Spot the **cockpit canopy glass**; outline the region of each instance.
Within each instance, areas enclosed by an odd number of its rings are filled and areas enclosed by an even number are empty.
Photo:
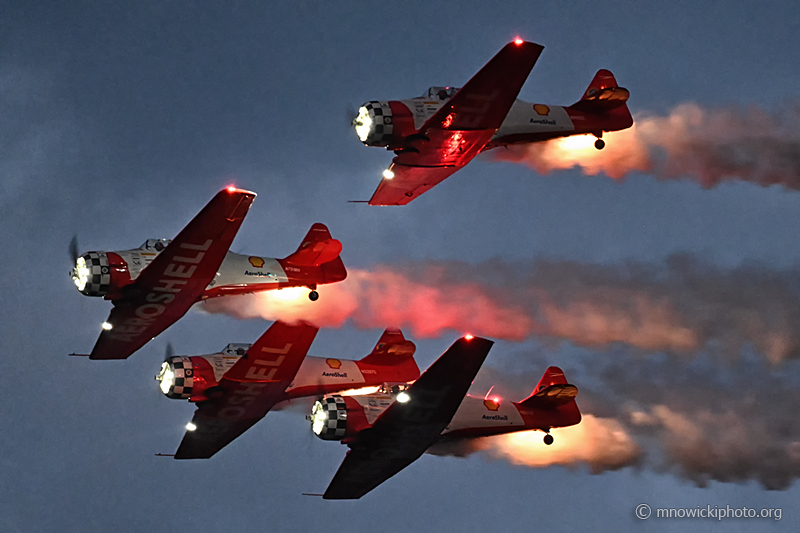
[[[172,240],[166,239],[148,239],[139,247],[145,250],[159,252],[163,251],[166,247]]]
[[[424,98],[443,101],[452,98],[459,89],[454,87],[443,87],[435,86],[429,88],[426,94],[423,95]]]

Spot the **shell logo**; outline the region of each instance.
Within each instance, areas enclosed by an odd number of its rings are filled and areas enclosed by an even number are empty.
[[[499,410],[500,404],[498,401],[491,399],[485,399],[483,402],[484,406],[490,411],[495,411]]]
[[[326,363],[330,368],[338,370],[342,365],[341,361],[337,359],[328,358],[327,360],[326,358]]]
[[[540,104],[534,104],[533,107],[534,110],[538,115],[545,116],[549,115],[550,108],[546,105]]]
[[[253,267],[260,268],[264,266],[265,262],[264,258],[254,256],[250,256],[248,260]]]

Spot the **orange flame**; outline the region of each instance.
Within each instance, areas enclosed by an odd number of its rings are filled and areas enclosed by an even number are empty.
[[[548,446],[543,443],[543,433],[538,431],[529,431],[514,433],[486,439],[487,452],[494,457],[506,459],[514,464],[538,468],[554,465],[572,466],[585,463],[595,473],[607,470],[614,470],[636,463],[642,452],[638,445],[617,420],[584,414],[582,420],[578,425],[551,430],[555,440],[553,444]]]

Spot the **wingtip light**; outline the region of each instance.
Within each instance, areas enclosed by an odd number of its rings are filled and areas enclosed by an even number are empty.
[[[103,322],[101,325],[102,329],[106,331],[113,329],[113,327],[111,323],[107,322]]]
[[[232,194],[232,193],[236,192],[237,189],[236,188],[234,185],[231,185],[226,188],[226,189],[228,192]]]
[[[186,429],[188,431],[194,431],[198,428],[197,427],[194,423],[190,422],[188,424],[187,422]]]
[[[394,172],[389,169],[385,169],[382,174],[384,179],[390,180],[394,178],[395,176]]]
[[[520,46],[522,45],[524,41],[520,37],[516,37],[513,42],[516,46]]]
[[[468,341],[472,340],[474,337],[473,335],[468,333],[469,334],[464,335],[464,339]]]

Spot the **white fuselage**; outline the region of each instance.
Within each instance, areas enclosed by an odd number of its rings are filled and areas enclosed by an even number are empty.
[[[574,124],[564,107],[531,103],[516,99],[500,127],[492,138],[492,141],[511,135],[546,133],[575,130]],[[417,130],[447,102],[447,100],[440,101],[426,97],[419,97],[401,101],[412,113],[414,120],[414,128]]]
[[[266,285],[284,283],[289,281],[288,275],[277,259],[258,256],[249,256],[235,253],[228,251],[215,277],[208,286],[209,289],[213,287],[262,284]],[[113,252],[120,256],[127,263],[129,273],[132,281],[138,278],[144,268],[148,266],[163,249],[158,251],[152,243],[158,243],[169,244],[168,240],[148,240],[141,248]]]
[[[312,386],[340,386],[341,390],[360,388],[365,384],[366,380],[356,361],[344,359],[306,356],[294,378],[286,390],[287,394],[302,388]],[[220,381],[224,375],[247,351],[252,345],[233,343],[218,353],[200,356],[208,361],[213,369],[216,382]]]
[[[493,401],[467,395],[462,401],[451,421],[442,433],[442,435],[459,430],[500,427],[518,427],[523,428],[525,424],[523,419],[514,403],[509,401]],[[394,395],[383,393],[372,393],[353,397],[363,409],[368,422],[370,426],[395,400]],[[410,401],[413,402],[413,391],[412,396]]]

